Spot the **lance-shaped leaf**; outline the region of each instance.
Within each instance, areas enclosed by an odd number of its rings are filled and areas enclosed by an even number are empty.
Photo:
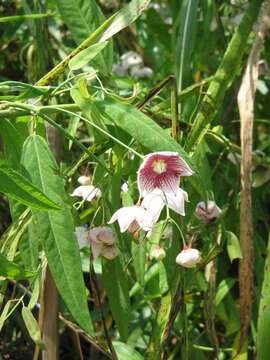
[[[179,154],[188,164],[194,171],[194,168],[187,154],[179,144],[163,129],[150,118],[130,104],[126,104],[110,101],[96,101],[95,103],[102,114],[115,125],[124,130],[137,140],[141,144],[153,152],[158,151],[171,151],[178,152]]]
[[[104,48],[107,44],[107,42],[102,42],[88,47],[88,48],[83,50],[79,53],[72,59],[70,60],[69,64],[69,68],[72,70],[76,70],[81,68],[87,64],[99,54]]]
[[[24,144],[22,156],[22,165],[24,169],[28,174],[33,183],[47,195],[62,205],[65,209],[58,211],[53,211],[43,212],[36,210],[32,210],[36,230],[44,248],[50,269],[60,294],[68,307],[71,313],[80,326],[88,332],[93,334],[93,328],[86,301],[85,290],[82,273],[80,256],[76,238],[74,234],[74,225],[70,209],[66,205],[66,196],[64,188],[64,182],[58,173],[57,164],[44,139],[37,135],[33,135],[28,138]]]
[[[102,12],[100,8],[97,4],[95,0],[90,0],[86,1],[82,0],[56,0],[56,3],[59,9],[61,16],[71,32],[71,34],[77,45],[78,45],[88,38],[90,34],[94,32],[105,20],[105,17]],[[113,57],[113,50],[112,43],[111,40],[109,44],[106,48],[103,53],[98,55],[96,59],[96,63],[100,71],[107,73],[111,70]]]
[[[35,272],[27,271],[26,271],[18,265],[6,259],[7,258],[0,253],[0,276],[2,276],[12,280],[23,280],[35,276],[36,274]]]
[[[51,200],[27,179],[18,172],[14,170],[7,167],[6,165],[0,164],[0,191],[9,197],[14,199],[18,201],[27,206],[40,210],[52,210],[50,209],[58,210],[62,208]]]

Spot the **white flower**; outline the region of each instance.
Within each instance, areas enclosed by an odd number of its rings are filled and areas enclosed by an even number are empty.
[[[193,267],[199,262],[200,258],[200,254],[198,250],[196,249],[190,248],[186,248],[179,253],[176,258],[176,263],[182,266],[187,268],[191,268]]]
[[[128,191],[128,183],[126,182],[122,184],[121,189],[123,192],[127,193]]]
[[[84,185],[89,185],[91,184],[91,180],[90,177],[83,175],[79,177],[78,180],[77,180],[79,184]]]
[[[152,230],[154,222],[151,213],[139,206],[135,205],[134,206],[126,207],[121,208],[114,213],[108,224],[111,224],[117,220],[118,220],[119,225],[121,233],[125,232],[128,229],[131,233],[135,232],[139,227],[148,232]]]
[[[123,54],[120,59],[123,67],[124,68],[126,69],[131,68],[135,66],[142,65],[143,63],[143,61],[140,55],[133,51],[129,51],[129,52]]]
[[[97,188],[92,185],[83,185],[74,189],[73,194],[72,192],[71,196],[76,196],[81,197],[85,200],[89,201],[90,202],[95,199],[100,197],[101,196],[101,192],[100,189]]]
[[[166,253],[164,249],[159,246],[157,246],[152,252],[151,254],[152,258],[158,261],[162,260],[166,255]]]
[[[211,201],[207,201],[207,208],[206,210],[205,203],[206,202],[199,202],[196,207],[195,211],[195,215],[198,219],[202,220],[206,223],[208,223],[211,221],[210,220],[214,219],[219,216],[222,211],[216,204],[215,202],[210,200]]]
[[[133,67],[130,72],[131,77],[144,78],[151,78],[153,74],[153,70],[151,68],[147,67]]]
[[[155,224],[158,220],[160,215],[167,202],[168,207],[180,215],[185,216],[184,203],[186,201],[188,201],[188,195],[185,191],[180,188],[177,189],[176,194],[170,192],[165,194],[161,189],[156,188],[151,192],[146,195],[143,200],[141,206],[145,209],[152,214],[153,220]]]

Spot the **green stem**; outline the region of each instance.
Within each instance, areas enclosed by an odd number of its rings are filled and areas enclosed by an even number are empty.
[[[236,30],[230,42],[223,59],[216,73],[214,78],[210,84],[208,91],[208,95],[205,95],[201,106],[201,110],[198,114],[194,122],[194,124],[185,144],[186,151],[193,151],[203,138],[207,131],[211,122],[216,114],[222,102],[226,91],[233,81],[238,71],[245,51],[248,43],[248,39],[253,25],[256,20],[262,1],[263,0],[254,0],[251,1],[248,9],[239,26]]]

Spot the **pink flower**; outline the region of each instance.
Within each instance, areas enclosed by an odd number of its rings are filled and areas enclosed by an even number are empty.
[[[186,248],[179,253],[176,258],[176,263],[182,266],[187,268],[191,268],[193,267],[199,262],[200,258],[200,254],[198,250],[196,249],[190,248]]]
[[[195,211],[195,215],[198,219],[203,220],[206,224],[210,222],[210,220],[212,220],[219,216],[222,211],[216,204],[214,201],[207,201],[207,210],[205,206],[205,202],[199,202],[196,207]]]
[[[91,180],[90,177],[83,175],[79,177],[77,181],[82,185],[89,185],[91,184]]]
[[[121,233],[125,232],[128,229],[132,233],[141,228],[147,232],[152,230],[154,222],[151,214],[140,206],[134,205],[135,206],[125,207],[121,208],[115,212],[108,223],[111,224],[118,220],[119,225]]]
[[[157,222],[162,210],[167,202],[168,207],[180,215],[185,216],[184,203],[186,201],[188,201],[188,195],[185,191],[180,188],[177,189],[176,193],[164,193],[161,189],[156,188],[151,192],[146,195],[143,200],[141,206],[151,213],[155,224]]]
[[[193,172],[185,161],[179,156],[177,152],[169,152],[166,151],[162,152],[157,152],[149,154],[146,156],[138,171],[138,185],[141,197],[143,197],[148,193],[152,191],[156,188],[163,190],[166,193],[172,193],[176,194],[179,184],[180,176],[189,176],[193,174]]]

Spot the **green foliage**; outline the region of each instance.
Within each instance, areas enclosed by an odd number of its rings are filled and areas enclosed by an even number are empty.
[[[250,335],[238,355],[242,321],[239,309],[238,268],[243,252],[239,243],[239,207],[241,195],[239,157],[241,153],[239,119],[236,101],[239,84],[256,30],[255,23],[262,1],[238,2],[203,0],[163,1],[133,0],[128,3],[116,0],[52,0],[45,2],[27,0],[22,2],[10,1],[4,11],[0,4],[1,53],[0,64],[0,304],[1,355],[13,356],[12,343],[18,351],[22,331],[17,311],[22,305],[22,316],[30,336],[36,345],[43,349],[48,346],[36,319],[39,307],[39,324],[44,309],[43,272],[48,263],[60,296],[60,346],[64,346],[70,358],[75,358],[66,326],[79,334],[84,358],[96,350],[110,357],[109,350],[112,345],[119,360],[164,359],[247,359],[255,350],[259,359],[267,358],[269,271],[267,244],[269,229],[269,125],[269,41],[267,37],[261,54],[260,77],[256,91],[253,164],[254,283],[255,295]],[[184,206],[186,216],[180,216],[165,205],[150,235],[131,222],[131,228],[121,234],[118,222],[108,223],[113,214],[121,207],[141,206],[143,200],[138,191],[137,172],[146,154],[161,151],[177,152],[194,172],[193,176],[180,178],[180,187],[189,194]],[[201,258],[196,267],[183,269],[176,262],[176,257],[185,246],[199,249]],[[100,227],[108,227],[115,233],[114,246],[120,254],[109,260],[112,244],[102,242],[101,235],[91,237],[88,231]],[[197,203],[213,200],[223,212],[209,218],[198,215]],[[98,295],[89,280],[89,257],[94,256],[93,267],[96,273]],[[93,186],[97,192],[92,199],[87,198],[94,188],[86,188],[87,195],[80,193],[82,180],[85,187]],[[160,247],[165,257],[158,261],[152,253]],[[80,249],[80,230],[86,247]],[[96,258],[95,246],[102,250]],[[177,94],[172,92],[176,78]]]

